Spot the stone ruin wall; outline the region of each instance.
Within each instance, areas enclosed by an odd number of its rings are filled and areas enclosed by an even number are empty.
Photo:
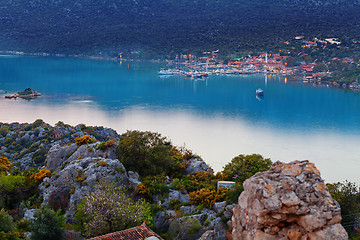
[[[338,240],[348,239],[347,233],[340,223],[341,221],[341,211],[339,205],[331,196],[315,165],[307,161],[295,161],[288,164],[278,162],[274,163],[269,171],[258,173],[248,179],[244,183],[244,190],[239,197],[238,204],[235,206],[231,224],[232,226],[232,240],[239,240]]]

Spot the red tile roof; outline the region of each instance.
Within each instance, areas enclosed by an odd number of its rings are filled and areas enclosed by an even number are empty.
[[[154,232],[143,223],[142,225],[128,229],[121,231],[116,232],[88,239],[86,240],[143,240],[147,238],[152,236],[156,237],[160,240],[165,240],[162,238]]]

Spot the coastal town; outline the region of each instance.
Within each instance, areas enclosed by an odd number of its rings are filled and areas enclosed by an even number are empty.
[[[337,87],[356,89],[360,89],[359,79],[356,75],[354,80],[349,82],[349,79],[340,79],[340,81],[336,81],[332,78],[337,74],[358,68],[360,62],[349,56],[333,57],[324,61],[310,56],[312,52],[318,52],[330,47],[341,48],[341,43],[338,39],[334,37],[323,40],[315,38],[313,41],[305,40],[303,36],[297,36],[293,38],[296,44],[301,45],[300,49],[296,49],[291,46],[290,42],[284,42],[284,48],[280,49],[275,53],[263,53],[256,55],[250,55],[225,59],[220,58],[221,54],[219,50],[208,52],[203,52],[202,56],[198,57],[191,54],[185,54],[177,55],[175,60],[167,60],[169,67],[168,69],[162,69],[157,73],[161,76],[182,75],[188,78],[204,78],[210,75],[228,75],[251,74],[261,73],[278,75],[291,76],[298,81],[308,82],[322,84],[330,84]],[[357,40],[354,44],[360,44]]]
[[[25,55],[34,56],[45,56],[66,57],[85,58],[97,60],[134,61],[166,62],[167,68],[159,69],[158,75],[162,77],[168,77],[174,75],[182,75],[186,78],[202,79],[212,75],[227,75],[256,74],[260,73],[272,75],[280,75],[285,76],[293,81],[301,81],[305,83],[311,83],[329,85],[342,88],[356,90],[360,90],[360,61],[358,53],[360,46],[360,41],[356,40],[345,43],[341,41],[336,37],[330,37],[322,39],[316,38],[309,39],[304,36],[295,36],[286,41],[280,42],[278,48],[273,49],[266,51],[243,51],[237,54],[231,54],[225,53],[218,49],[211,51],[206,51],[194,53],[188,50],[178,54],[161,59],[146,59],[142,58],[142,51],[138,50],[119,53],[116,57],[102,56],[73,55],[42,53],[29,53],[14,51],[0,51],[0,53],[5,54]],[[16,98],[21,96],[11,94],[6,96],[8,98]],[[32,98],[37,96],[35,93]]]

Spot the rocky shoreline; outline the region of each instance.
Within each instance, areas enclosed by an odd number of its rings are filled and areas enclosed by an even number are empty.
[[[28,88],[24,90],[24,91],[12,94],[7,95],[6,93],[5,98],[10,99],[15,99],[19,98],[28,99],[33,99],[42,95],[38,92],[29,88]]]

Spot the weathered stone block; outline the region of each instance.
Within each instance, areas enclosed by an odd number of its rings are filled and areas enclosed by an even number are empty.
[[[320,176],[320,172],[316,169],[315,165],[306,161],[296,161],[287,164],[276,162],[269,171],[258,173],[248,179],[244,183],[244,190],[239,197],[238,205],[235,206],[232,218],[232,238],[238,240],[277,240],[281,239],[294,240],[323,240],[332,239],[343,240],[348,239],[347,233],[340,223],[341,219],[340,208],[336,201],[332,199],[330,194],[326,186]]]

